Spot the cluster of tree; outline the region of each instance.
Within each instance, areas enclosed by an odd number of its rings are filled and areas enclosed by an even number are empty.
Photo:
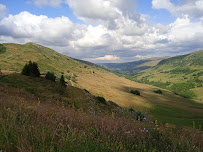
[[[22,74],[28,76],[40,77],[40,71],[36,62],[29,61],[29,63],[25,65],[22,71]]]
[[[30,62],[26,64],[23,69],[21,73],[22,74],[28,76],[40,77],[40,71],[38,67],[38,64],[36,62],[28,61]],[[45,78],[54,82],[56,81],[56,77],[54,73],[52,72],[47,72]],[[63,75],[62,74],[59,81],[62,86],[66,86],[66,83]]]

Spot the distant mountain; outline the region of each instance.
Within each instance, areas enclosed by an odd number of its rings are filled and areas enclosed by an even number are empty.
[[[164,59],[169,58],[167,57],[158,57],[156,58],[152,58],[136,61],[132,62],[120,63],[102,63],[98,64],[101,65],[116,72],[121,73],[137,73],[143,70],[154,67],[161,61]]]

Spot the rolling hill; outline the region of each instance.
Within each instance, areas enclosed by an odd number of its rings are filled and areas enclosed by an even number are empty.
[[[88,90],[92,95],[104,97],[108,101],[112,101],[122,107],[131,108],[143,111],[148,112],[154,116],[157,120],[181,125],[192,126],[192,122],[194,121],[198,124],[203,124],[203,104],[175,95],[171,92],[163,89],[162,88],[163,94],[154,93],[155,90],[159,89],[159,88],[145,84],[141,84],[118,76],[98,66],[93,65],[89,65],[83,62],[71,58],[58,53],[53,50],[40,45],[39,44],[29,43],[23,45],[19,44],[15,44],[7,43],[8,44],[3,44],[4,50],[0,55],[0,68],[3,74],[12,73],[20,73],[23,67],[27,62],[31,60],[37,62],[39,66],[40,71],[44,74],[49,71],[55,73],[59,77],[64,74],[66,81],[72,86]],[[137,96],[130,93],[130,90],[139,90],[142,96]]]
[[[164,59],[169,58],[167,57],[162,57],[158,58],[158,57],[156,58],[150,58],[142,60],[132,62],[120,63],[102,63],[98,64],[101,65],[105,67],[118,73],[138,73],[140,71],[154,67],[161,61]]]
[[[128,75],[127,78],[138,82],[145,83],[153,85],[167,89],[186,98],[192,98],[196,99],[200,101],[203,101],[203,86],[202,88],[203,80],[203,51],[199,51],[185,55],[178,56],[162,60],[154,67],[150,69],[144,70],[134,75]]]

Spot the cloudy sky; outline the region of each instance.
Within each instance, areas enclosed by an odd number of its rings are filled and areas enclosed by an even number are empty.
[[[171,56],[183,54],[203,49],[203,0],[0,0],[0,43],[19,43],[23,44],[29,42],[37,43],[52,48],[56,51],[75,58],[84,59],[95,63],[102,62],[127,62],[149,57],[160,56]]]

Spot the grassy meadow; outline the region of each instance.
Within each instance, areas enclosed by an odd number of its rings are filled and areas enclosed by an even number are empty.
[[[32,151],[49,152],[62,151],[74,151],[76,152],[85,151],[89,152],[94,151],[123,151],[128,152],[135,151],[139,152],[148,151],[154,152],[163,151],[178,151],[199,152],[203,150],[203,134],[197,123],[193,124],[195,129],[188,127],[182,127],[161,122],[152,117],[150,113],[142,111],[142,115],[139,115],[140,112],[130,109],[118,107],[115,103],[109,101],[101,102],[86,90],[81,89],[71,86],[63,87],[57,82],[52,82],[42,77],[40,78],[25,76],[18,74],[1,74],[0,79],[0,150],[10,152],[17,151],[21,152]],[[143,120],[143,115],[145,116]]]

